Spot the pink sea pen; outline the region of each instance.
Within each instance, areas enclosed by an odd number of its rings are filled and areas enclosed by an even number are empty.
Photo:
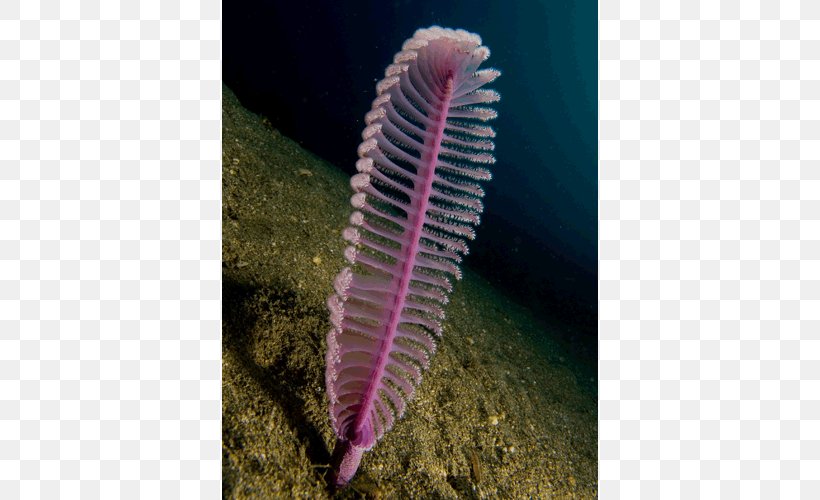
[[[480,105],[500,100],[497,92],[480,88],[500,75],[495,69],[477,70],[490,54],[477,34],[434,26],[419,30],[405,42],[377,86],[377,96],[365,118],[364,140],[358,148],[357,174],[351,178],[353,214],[343,236],[350,244],[344,252],[351,266],[343,269],[334,281],[335,293],[328,298],[332,329],[327,336],[326,381],[331,421],[337,438],[334,460],[334,484],[346,485],[358,470],[363,452],[372,448],[403,414],[436,348],[436,337],[441,335],[445,304],[452,289],[450,278],[461,278],[459,266],[483,207],[481,200],[484,193],[478,182],[492,177],[486,165],[494,163],[494,130],[480,123],[496,117],[495,110]]]

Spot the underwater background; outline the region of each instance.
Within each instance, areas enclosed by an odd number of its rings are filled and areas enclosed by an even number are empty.
[[[494,106],[500,117],[490,123],[497,131],[493,180],[485,185],[485,211],[465,264],[534,312],[581,362],[593,367],[597,364],[597,4],[593,0],[563,1],[529,0],[523,2],[357,1],[237,1],[224,3],[223,40],[223,80],[247,109],[267,117],[274,128],[315,154],[351,174],[355,173],[356,147],[361,141],[363,118],[375,95],[375,85],[401,44],[419,28],[436,24],[478,33],[492,54],[483,66],[501,69],[502,76],[489,87],[498,90],[503,98]]]
[[[222,178],[223,498],[594,498],[597,493],[597,184],[596,7],[592,2],[465,3],[439,6],[436,2],[238,2],[224,4]],[[345,264],[341,234],[351,211],[349,177],[353,172],[364,117],[387,64],[416,29],[436,24],[478,33],[493,53],[484,67],[500,68],[503,75],[490,86],[503,95],[493,125],[497,133],[493,180],[486,184],[485,211],[463,266],[464,279],[455,285],[437,352],[405,415],[369,453],[347,491],[333,493],[327,486],[328,464],[335,439],[327,413],[324,372],[328,315],[325,305],[334,277]]]

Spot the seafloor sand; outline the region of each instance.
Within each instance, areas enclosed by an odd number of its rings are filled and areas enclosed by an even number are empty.
[[[223,494],[227,498],[328,498],[325,475],[334,439],[327,416],[324,389],[325,336],[330,326],[324,304],[335,275],[344,265],[342,231],[350,211],[348,177],[272,129],[265,121],[243,109],[230,90],[223,89]],[[511,302],[468,269],[455,289],[438,351],[404,418],[365,456],[350,489],[337,495],[343,498],[595,498],[597,489],[597,422],[593,375],[572,362],[524,310]]]

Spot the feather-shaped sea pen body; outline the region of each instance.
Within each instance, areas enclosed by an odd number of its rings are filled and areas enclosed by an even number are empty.
[[[346,485],[357,470],[362,455],[401,417],[435,350],[453,277],[459,280],[461,256],[467,253],[466,240],[474,238],[473,226],[479,223],[483,192],[478,182],[492,177],[484,165],[494,163],[493,129],[480,123],[496,117],[495,111],[482,105],[500,100],[497,92],[480,88],[501,74],[493,69],[477,70],[490,54],[478,35],[434,26],[417,32],[405,42],[377,86],[377,96],[365,118],[364,142],[358,148],[357,174],[351,178],[353,214],[343,236],[350,244],[344,252],[352,267],[344,268],[334,281],[335,293],[328,298],[332,329],[328,335],[326,380],[330,417],[338,441],[334,452],[336,485]]]

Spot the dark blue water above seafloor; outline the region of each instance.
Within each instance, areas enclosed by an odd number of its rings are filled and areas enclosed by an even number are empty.
[[[503,75],[489,87],[500,91],[499,118],[491,123],[497,131],[494,179],[487,185],[483,221],[465,263],[532,309],[550,325],[558,325],[567,344],[592,362],[597,358],[597,8],[595,0],[448,2],[426,0],[372,1],[292,1],[236,0],[223,3],[223,78],[247,109],[268,117],[273,126],[311,151],[352,174],[365,114],[375,96],[375,85],[394,55],[417,28],[435,25],[477,32],[492,52],[486,66],[500,69]]]

